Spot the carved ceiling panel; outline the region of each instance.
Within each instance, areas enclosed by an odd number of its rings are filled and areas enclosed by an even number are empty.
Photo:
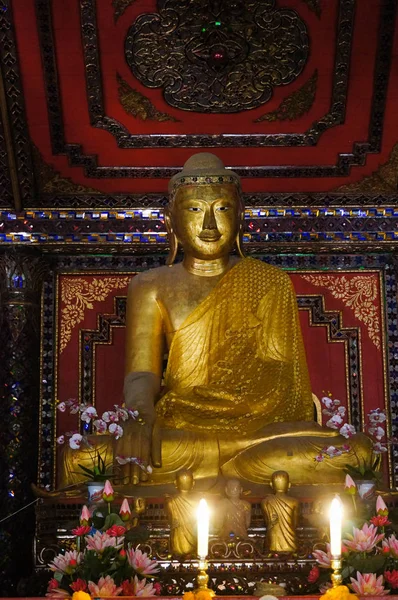
[[[158,13],[140,15],[128,31],[125,43],[126,60],[137,79],[150,88],[162,87],[165,101],[172,106],[183,110],[213,113],[229,113],[256,108],[268,102],[272,96],[274,87],[292,83],[301,73],[308,58],[309,42],[305,23],[294,10],[276,8],[274,0],[245,1],[241,0],[198,0],[184,4],[178,0],[163,0],[158,2]]]
[[[397,114],[392,108],[398,91],[398,71],[390,68],[392,56],[398,54],[398,43],[394,36],[397,6],[396,0],[327,0],[261,0],[253,1],[200,0],[189,3],[176,0],[26,0],[22,3],[5,0],[6,10],[0,13],[0,56],[7,83],[7,102],[22,199],[25,206],[66,206],[68,198],[88,197],[103,205],[123,205],[128,194],[158,193],[160,199],[167,188],[167,181],[195,150],[212,150],[242,176],[245,193],[268,193],[277,200],[277,194],[345,192],[360,190],[354,184],[378,171],[380,164],[386,164],[397,139]]]

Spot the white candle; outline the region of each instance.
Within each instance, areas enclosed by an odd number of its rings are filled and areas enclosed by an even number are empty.
[[[205,499],[201,499],[198,506],[197,515],[197,525],[198,555],[201,560],[205,559],[208,553],[209,524],[209,518],[210,514],[209,509],[207,503]]]
[[[343,506],[339,496],[336,496],[332,501],[329,514],[330,518],[330,550],[332,557],[341,557],[341,546],[342,526]]]

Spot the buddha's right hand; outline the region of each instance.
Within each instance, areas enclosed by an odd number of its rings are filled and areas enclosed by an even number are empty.
[[[148,478],[148,472],[147,468],[150,467],[151,459],[151,452],[152,434],[154,418],[149,415],[147,415],[145,420],[135,421],[129,421],[124,427],[124,431],[123,435],[116,443],[116,448],[115,457],[119,456],[127,459],[134,458],[138,459],[139,463],[130,462],[120,467],[122,470],[121,479],[124,484],[137,484],[141,481],[146,481]]]

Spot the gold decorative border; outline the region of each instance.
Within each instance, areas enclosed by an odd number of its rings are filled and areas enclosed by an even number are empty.
[[[64,277],[62,281],[61,294],[61,300],[64,304],[61,312],[59,325],[60,331],[60,341],[59,352],[61,355],[70,341],[74,328],[84,320],[85,310],[93,308],[93,302],[104,301],[113,290],[124,288],[129,284],[131,277],[120,278],[102,273],[101,277],[90,282],[87,281],[83,278],[72,275],[68,278]]]
[[[314,286],[326,288],[335,298],[341,300],[346,307],[353,311],[355,317],[365,325],[371,340],[379,351],[381,343],[380,336],[380,323],[378,306],[373,303],[378,297],[378,289],[373,277],[366,274],[359,274],[349,279],[339,273],[330,274],[322,273],[301,276],[307,281]],[[366,285],[365,289],[360,286],[361,281]]]

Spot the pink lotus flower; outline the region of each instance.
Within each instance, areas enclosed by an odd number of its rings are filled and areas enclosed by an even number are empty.
[[[146,579],[140,580],[139,580],[137,576],[135,576],[133,581],[134,593],[135,596],[143,597],[154,596],[156,592],[155,591],[153,584],[151,583],[146,584]]]
[[[356,493],[356,485],[355,483],[349,474],[347,474],[345,479],[345,483],[344,488],[347,493],[354,494]]]
[[[76,536],[81,536],[86,535],[90,532],[91,528],[92,527],[88,526],[83,525],[71,530],[73,531],[71,532]]]
[[[131,510],[128,502],[126,498],[124,498],[119,512],[120,518],[121,516],[122,521],[127,521],[130,519],[131,515]]]
[[[97,530],[94,535],[85,536],[85,540],[87,545],[87,550],[94,550],[97,552],[102,553],[106,547],[114,547],[118,549],[122,548],[123,542],[123,538],[114,537],[110,536],[106,533],[103,533]]]
[[[80,591],[86,591],[87,589],[87,582],[82,579],[78,578],[77,580],[70,584],[71,589],[75,592]]]
[[[393,534],[388,538],[383,540],[382,543],[382,549],[383,553],[388,553],[395,558],[398,558],[398,541],[394,534]]]
[[[48,583],[47,591],[51,591],[59,587],[59,582],[54,578],[53,577]]]
[[[65,552],[65,555],[60,554],[54,558],[53,562],[49,564],[49,568],[53,571],[63,573],[70,574],[74,569],[81,561],[83,554],[74,550]]]
[[[330,543],[326,544],[326,552],[325,552],[321,550],[314,550],[313,553],[314,558],[315,558],[320,566],[324,568],[330,568],[331,564],[331,563]]]
[[[125,535],[126,529],[124,526],[116,525],[116,524],[114,525],[108,529],[106,531],[107,534],[113,537],[117,537]]]
[[[376,546],[378,542],[384,538],[384,533],[377,534],[377,528],[373,524],[369,525],[366,522],[361,529],[353,527],[353,535],[349,535],[350,539],[346,540],[342,540],[348,549],[361,552],[369,552]]]
[[[147,576],[150,576],[158,572],[159,569],[155,560],[151,560],[146,553],[144,553],[140,550],[129,549],[127,552],[127,556],[129,564],[134,568],[137,573]]]
[[[310,583],[314,583],[318,580],[320,575],[320,571],[319,567],[315,566],[313,566],[307,578],[308,582]]]
[[[100,578],[97,584],[91,581],[88,582],[88,588],[90,593],[92,597],[97,597],[104,598],[110,596],[119,596],[123,588],[117,587],[113,579],[108,575],[105,578],[103,577]]]
[[[390,590],[385,590],[383,584],[384,582],[382,574],[377,579],[375,573],[364,573],[363,575],[357,571],[357,579],[351,577],[351,582],[350,586],[354,592],[359,595],[380,596],[384,596],[388,594]]]
[[[384,574],[385,581],[389,584],[392,589],[397,589],[398,587],[398,573],[397,569],[392,571],[385,571]]]
[[[389,521],[387,516],[384,516],[379,515],[372,517],[370,520],[371,523],[377,527],[384,527],[391,524],[391,521]]]
[[[378,495],[376,502],[376,509],[377,515],[388,516],[388,509],[384,501],[380,495]]]
[[[91,514],[87,506],[85,504],[82,508],[81,514],[80,517],[80,524],[83,525],[88,525],[89,522],[91,518]]]
[[[46,593],[46,597],[61,600],[68,598],[70,599],[70,595],[69,591],[59,587],[50,590]]]
[[[106,480],[102,496],[105,501],[108,502],[112,502],[114,499],[114,491],[112,486],[109,480]]]

